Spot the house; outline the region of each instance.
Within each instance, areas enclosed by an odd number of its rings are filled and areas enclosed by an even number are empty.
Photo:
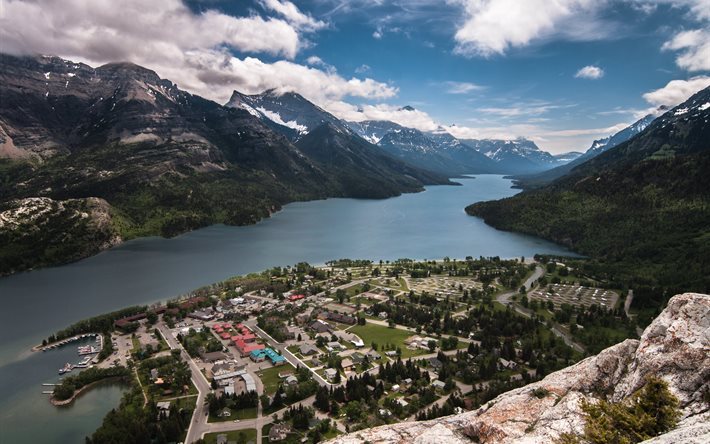
[[[219,417],[230,417],[231,415],[231,411],[229,408],[225,407],[225,408],[221,410],[218,414]]]
[[[228,444],[228,438],[227,434],[218,434],[217,436],[216,443],[219,444]]]
[[[355,352],[351,354],[350,357],[354,364],[360,364],[364,361],[365,357],[362,353],[356,352]]]
[[[385,355],[389,357],[393,357],[397,356],[397,351],[395,350],[385,351]]]
[[[288,376],[285,380],[285,383],[290,386],[293,386],[298,384],[298,380],[295,376],[291,375],[292,376]]]
[[[361,338],[356,335],[352,334],[350,338],[350,342],[357,348],[361,348],[364,347],[364,342]]]
[[[443,381],[439,380],[434,380],[431,385],[436,389],[439,389],[444,390],[445,386],[445,384]]]
[[[345,372],[346,371],[352,370],[354,364],[352,360],[348,358],[346,358],[341,361],[341,366]]]
[[[271,428],[268,436],[269,442],[275,442],[280,441],[286,439],[288,435],[291,431],[291,426],[287,423],[280,423],[278,424],[274,424]]]
[[[310,328],[318,333],[330,333],[332,330],[330,326],[325,322],[319,319],[310,324]]]
[[[224,394],[230,396],[235,394],[235,389],[234,382],[232,379],[229,384],[224,387]]]
[[[429,364],[433,369],[437,371],[441,369],[443,367],[443,363],[437,358],[429,358],[428,360]]]
[[[405,383],[404,384],[408,385],[408,386],[412,384],[412,382],[413,382],[411,378],[407,378],[401,382]]]
[[[514,369],[518,366],[517,365],[514,361],[510,361],[503,358],[499,358],[499,363],[502,368],[509,369]]]
[[[337,373],[338,373],[336,369],[331,368],[327,368],[324,372],[325,375],[327,380],[331,381],[336,378]]]
[[[384,312],[378,312],[378,317],[381,319],[386,319],[388,316],[387,312],[382,311]]]
[[[303,344],[299,347],[299,351],[301,355],[306,356],[311,355],[315,355],[319,354],[319,349],[316,347],[310,344]]]
[[[381,359],[381,355],[376,351],[374,349],[367,352],[367,357],[372,361]]]
[[[151,381],[152,381],[156,380],[159,376],[158,369],[156,368],[154,368],[150,370],[150,377]]]
[[[158,410],[158,416],[164,415],[165,417],[169,417],[170,411],[170,401],[165,401],[161,402],[155,403]]]
[[[396,392],[400,390],[400,385],[396,384],[394,384],[393,386],[392,384],[391,390]]]
[[[335,341],[331,342],[328,342],[326,346],[326,349],[330,352],[337,350],[339,351],[344,349],[344,348],[339,342]]]
[[[399,404],[400,406],[405,407],[409,405],[409,403],[403,398],[397,398],[393,401]]]

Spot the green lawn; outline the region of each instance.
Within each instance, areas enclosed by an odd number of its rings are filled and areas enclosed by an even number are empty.
[[[208,422],[227,422],[237,420],[249,419],[253,419],[257,417],[257,407],[241,409],[236,410],[234,409],[230,409],[232,414],[228,417],[219,417],[211,416],[208,418]]]
[[[257,433],[256,429],[244,429],[242,430],[238,430],[220,433],[213,433],[205,434],[204,439],[205,443],[210,444],[216,443],[218,435],[222,434],[226,434],[228,441],[234,441],[238,443],[256,442],[256,437]]]
[[[289,373],[287,372],[295,373],[295,369],[291,364],[286,364],[281,366],[268,368],[257,372],[257,376],[261,379],[266,394],[271,395],[275,393],[281,380],[278,375],[280,373]]]
[[[395,347],[399,346],[402,351],[402,358],[407,358],[413,356],[429,353],[428,351],[420,350],[410,350],[405,347],[404,340],[409,337],[416,334],[415,332],[402,330],[369,323],[364,326],[358,325],[352,327],[349,331],[357,335],[362,339],[367,347],[373,342],[377,343],[380,347],[390,343]]]

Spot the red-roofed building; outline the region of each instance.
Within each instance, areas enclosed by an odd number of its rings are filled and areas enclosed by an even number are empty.
[[[236,339],[238,340],[233,341],[235,346],[239,352],[242,357],[249,355],[252,351],[257,350],[263,349],[266,347],[262,344],[252,343],[248,343],[240,339]]]
[[[288,298],[291,302],[305,298],[305,295],[301,294],[296,294],[294,295],[290,295]]]
[[[222,332],[220,336],[221,338],[227,340],[231,339],[231,335],[227,332]]]

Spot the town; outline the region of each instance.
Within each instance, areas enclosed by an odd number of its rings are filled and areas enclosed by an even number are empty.
[[[98,347],[82,347],[79,353],[95,355],[84,372],[64,377],[54,390],[51,401],[58,404],[71,402],[81,390],[104,378],[120,378],[131,385],[116,415],[131,415],[131,405],[146,413],[135,421],[149,424],[159,442],[216,443],[317,442],[359,429],[395,422],[430,419],[477,408],[504,391],[529,383],[581,359],[594,345],[587,339],[604,331],[610,341],[634,335],[636,326],[622,306],[632,296],[622,289],[615,289],[558,260],[542,257],[533,259],[468,258],[459,260],[373,262],[360,260],[336,260],[318,268],[305,263],[232,279],[197,290],[177,300],[150,307],[134,307],[81,322],[47,339],[38,349],[48,350],[87,334],[96,335]],[[99,442],[118,431],[120,419],[108,416],[89,442]]]

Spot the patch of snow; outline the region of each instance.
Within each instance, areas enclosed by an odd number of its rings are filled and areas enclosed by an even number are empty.
[[[74,73],[69,73],[67,74],[69,78],[74,77],[77,75]]]
[[[698,108],[701,111],[703,111],[709,108],[710,108],[710,102],[706,102]]]
[[[683,108],[676,110],[674,114],[675,116],[682,115],[688,112],[690,110],[687,108]]]
[[[44,76],[47,80],[51,78],[50,77],[51,72],[47,72],[43,74],[45,75]]]
[[[272,120],[274,123],[294,129],[300,133],[303,134],[308,132],[308,128],[304,125],[298,124],[296,120],[292,121],[285,122],[278,113],[271,111],[267,110],[262,107],[258,107],[257,110],[270,120]]]

